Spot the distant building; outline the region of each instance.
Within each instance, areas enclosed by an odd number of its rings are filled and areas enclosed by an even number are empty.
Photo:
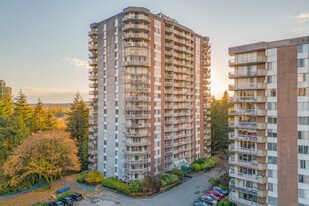
[[[89,76],[92,99],[91,131],[89,147],[90,155],[89,159],[90,163],[89,168],[104,172],[105,176],[115,176],[125,181],[140,179],[147,175],[154,175],[164,171],[168,171],[183,164],[191,164],[196,158],[210,156],[210,74],[210,49],[209,38],[198,34],[174,20],[162,14],[154,15],[147,8],[129,7],[122,12],[99,23],[92,23],[89,35],[90,67]]]
[[[6,87],[6,82],[4,80],[0,80],[0,95],[7,96],[11,96],[12,94],[12,88],[8,87]]]
[[[234,84],[229,86],[229,90],[234,92],[234,108],[229,111],[234,120],[229,122],[229,126],[235,130],[229,134],[229,139],[233,142],[229,147],[231,154],[229,161],[231,166],[229,173],[231,178],[230,185],[231,190],[230,199],[238,205],[265,206],[287,205],[300,206],[309,206],[309,36],[270,42],[262,42],[229,48],[229,54],[235,58],[228,63],[235,70],[229,73],[229,77],[234,80]]]

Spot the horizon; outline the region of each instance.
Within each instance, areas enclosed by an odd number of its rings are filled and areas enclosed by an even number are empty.
[[[221,97],[224,91],[228,89],[228,83],[233,82],[228,77],[228,72],[233,70],[228,68],[228,60],[232,57],[228,56],[228,48],[263,41],[272,41],[309,35],[309,1],[303,0],[295,2],[287,0],[283,1],[275,0],[266,4],[258,1],[250,2],[241,0],[231,2],[227,1],[206,1],[198,0],[194,2],[180,1],[175,0],[167,2],[161,0],[155,3],[148,0],[141,2],[137,0],[131,0],[127,2],[120,2],[116,1],[109,5],[106,1],[64,1],[42,2],[35,0],[24,2],[14,0],[1,3],[0,10],[0,24],[3,32],[0,33],[0,38],[5,41],[0,42],[0,69],[1,77],[13,91],[14,97],[21,88],[28,98],[28,103],[35,103],[40,98],[43,102],[54,103],[67,103],[71,101],[78,90],[84,100],[88,101],[88,50],[88,34],[90,23],[99,22],[120,12],[125,8],[129,6],[145,7],[155,14],[161,12],[175,19],[181,24],[191,29],[196,33],[210,38],[211,48],[211,94],[217,98]],[[261,16],[258,8],[263,8],[263,15]],[[280,1],[280,7],[276,6]],[[185,10],[187,15],[183,15]]]

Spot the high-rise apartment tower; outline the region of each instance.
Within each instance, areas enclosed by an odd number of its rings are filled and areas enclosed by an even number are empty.
[[[147,175],[154,175],[164,171],[169,171],[175,167],[191,163],[195,158],[210,156],[210,113],[209,109],[210,85],[210,46],[208,37],[201,36],[176,21],[162,14],[154,15],[147,8],[133,7],[128,7],[118,14],[98,23],[91,24],[91,30],[89,36],[90,65],[89,76],[92,99],[91,131],[89,147],[90,151],[90,169],[97,169],[104,172],[105,176],[115,176],[125,181],[140,179]]]
[[[270,42],[262,42],[230,48],[228,53],[235,58],[228,63],[235,71],[229,73],[229,78],[234,79],[234,84],[229,86],[229,90],[234,92],[234,108],[229,111],[234,120],[229,122],[229,126],[235,130],[229,134],[229,139],[233,141],[229,148],[232,153],[229,160],[231,166],[229,173],[231,178],[230,185],[232,190],[230,199],[240,205],[248,205],[259,206],[270,205],[309,206],[309,62],[309,36]]]

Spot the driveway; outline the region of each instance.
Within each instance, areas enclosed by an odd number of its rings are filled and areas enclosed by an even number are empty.
[[[211,186],[207,179],[218,176],[222,173],[217,170],[212,170],[212,171],[205,173],[193,178],[174,188],[166,192],[160,194],[154,197],[146,199],[136,199],[125,196],[112,192],[108,191],[104,191],[95,195],[94,195],[83,201],[78,203],[77,205],[82,206],[192,206],[192,203],[200,196],[202,192],[210,188]]]

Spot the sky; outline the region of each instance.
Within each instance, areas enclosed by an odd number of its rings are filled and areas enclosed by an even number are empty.
[[[228,72],[233,70],[228,68],[228,47],[263,41],[271,41],[309,35],[309,0],[197,0],[115,0],[111,1],[103,0],[29,0],[25,1],[15,0],[0,0],[0,79],[6,80],[7,86],[13,87],[13,94],[16,95],[20,89],[27,95],[29,103],[37,102],[38,98],[47,103],[62,103],[71,102],[74,95],[78,90],[85,100],[88,100],[88,73],[87,69],[88,55],[88,37],[89,25],[94,22],[99,22],[120,12],[128,6],[139,6],[148,8],[152,13],[156,14],[161,12],[175,19],[180,23],[190,28],[198,34],[210,37],[211,49],[211,91],[218,99],[229,86]]]

